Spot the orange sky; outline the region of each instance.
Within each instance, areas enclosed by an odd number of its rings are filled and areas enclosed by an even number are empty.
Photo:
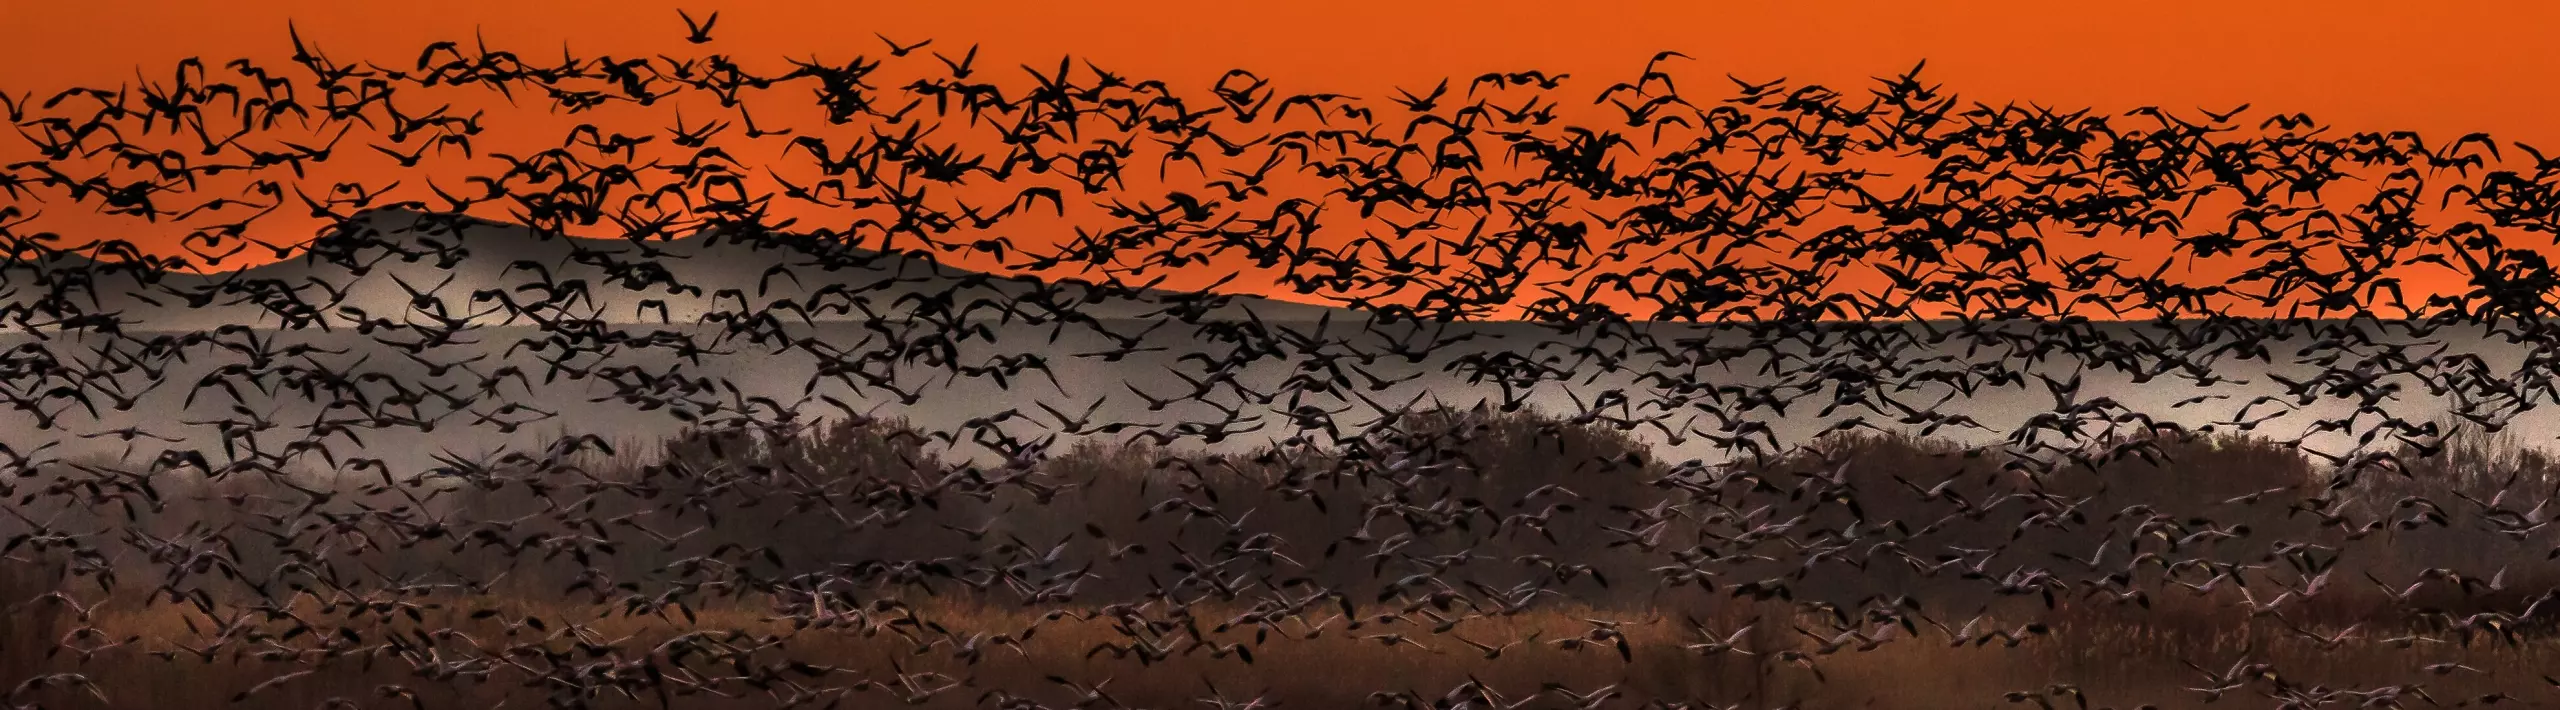
[[[2405,3],[2364,0],[2225,2],[2202,0],[2066,3],[2013,0],[1957,2],[1395,2],[1324,0],[1250,5],[1157,0],[1086,3],[1008,2],[658,2],[615,0],[441,0],[430,2],[93,0],[0,3],[0,86],[22,89],[122,81],[139,66],[161,72],[178,58],[279,54],[288,17],[337,54],[406,56],[428,42],[484,31],[493,44],[529,50],[568,41],[582,53],[634,54],[667,49],[683,32],[672,8],[725,9],[713,49],[734,54],[878,52],[870,32],[958,45],[981,41],[997,67],[1073,53],[1126,72],[1205,81],[1239,65],[1296,86],[1354,91],[1498,69],[1545,67],[1597,76],[1629,73],[1654,49],[1677,49],[1748,78],[1781,76],[1845,87],[1928,58],[1935,75],[1971,95],[2122,108],[2145,104],[2301,110],[2348,128],[2411,128],[2429,132],[2484,130],[2524,140],[2551,136],[2560,64],[2548,41],[2560,28],[2560,5],[2522,2]]]
[[[1336,91],[1378,100],[1392,87],[1424,87],[1442,78],[1535,68],[1583,77],[1562,97],[1586,99],[1606,82],[1630,78],[1655,50],[1678,50],[1696,58],[1681,73],[1702,80],[1724,73],[1857,90],[1926,58],[1930,78],[1974,101],[2015,100],[2112,112],[2147,104],[2188,111],[2253,103],[2253,116],[2300,110],[2346,130],[2415,129],[2439,140],[2478,130],[2525,142],[2560,144],[2560,131],[2548,126],[2560,78],[2560,54],[2544,49],[2560,27],[2560,6],[2539,3],[2217,2],[2068,3],[1999,1],[1925,3],[1685,2],[1289,2],[1256,6],[1154,0],[1110,3],[954,2],[686,2],[444,0],[412,3],[277,1],[227,3],[98,1],[0,4],[0,91],[45,95],[72,85],[114,86],[142,74],[162,81],[177,59],[199,55],[214,64],[242,55],[283,66],[287,19],[336,60],[404,63],[428,42],[484,34],[491,46],[546,60],[566,42],[579,56],[726,53],[751,61],[815,54],[834,61],[882,52],[873,32],[951,52],[982,43],[981,64],[1018,78],[1017,63],[1048,67],[1068,53],[1121,73],[1204,87],[1230,68],[1249,68],[1289,92]],[[724,11],[709,47],[686,46],[676,9]],[[555,146],[564,123],[535,132]],[[1694,90],[1721,96],[1731,87],[1711,84]]]

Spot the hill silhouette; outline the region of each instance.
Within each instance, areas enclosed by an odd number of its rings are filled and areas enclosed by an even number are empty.
[[[1313,321],[1342,310],[1243,295],[1199,294],[1140,287],[990,274],[953,267],[917,254],[868,250],[804,233],[710,230],[673,240],[586,239],[460,216],[396,210],[366,212],[314,240],[292,258],[234,271],[202,274],[148,261],[104,259],[68,250],[22,253],[6,264],[9,307],[58,316],[112,316],[129,329],[185,331],[239,324],[265,328],[356,325],[368,319],[455,318],[481,325],[526,324],[553,317],[616,323],[696,323],[724,321],[770,311],[817,322],[914,315],[920,308],[962,312],[970,319],[1067,317],[1119,320],[1188,315],[1188,319]]]

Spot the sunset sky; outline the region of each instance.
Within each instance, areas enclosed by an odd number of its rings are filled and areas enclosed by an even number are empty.
[[[2016,0],[1953,2],[1387,2],[1324,0],[1245,6],[1164,0],[1087,3],[989,2],[626,2],[619,0],[450,0],[428,3],[353,3],[307,0],[205,3],[164,0],[0,3],[0,85],[22,90],[123,81],[139,67],[161,71],[183,56],[281,58],[288,18],[337,54],[406,56],[428,42],[484,32],[492,44],[531,50],[568,42],[580,52],[631,55],[684,49],[675,9],[724,10],[714,49],[741,55],[876,52],[875,30],[901,40],[983,45],[996,67],[1073,53],[1131,73],[1204,80],[1236,66],[1312,90],[1360,91],[1448,76],[1534,67],[1593,75],[1628,72],[1656,49],[1676,49],[1739,75],[1849,85],[1927,59],[1936,75],[1978,97],[2111,107],[2256,104],[2261,109],[2308,112],[2345,127],[2491,132],[2527,140],[2552,136],[2560,54],[2548,51],[2548,39],[2560,26],[2560,6],[2518,2],[2402,3],[2364,0],[2234,3],[2199,0],[2069,3]]]
[[[2560,54],[2546,49],[2560,22],[2560,7],[2540,3],[2222,2],[2060,3],[2020,1],[1919,3],[1679,2],[1290,2],[1261,7],[1159,0],[1104,3],[960,2],[689,2],[460,0],[426,3],[353,3],[310,0],[217,3],[102,0],[0,4],[0,92],[44,96],[71,86],[114,86],[142,76],[162,82],[178,59],[197,55],[213,65],[241,56],[283,66],[289,22],[336,60],[405,63],[429,42],[484,36],[490,45],[547,60],[565,45],[581,56],[727,53],[745,60],[882,53],[874,32],[953,53],[981,44],[981,64],[1020,78],[1016,65],[1051,66],[1068,53],[1129,75],[1207,86],[1230,68],[1248,68],[1290,92],[1334,91],[1375,99],[1447,78],[1531,68],[1590,77],[1568,96],[1587,97],[1603,83],[1632,77],[1654,50],[1677,50],[1696,58],[1683,73],[1855,88],[1927,60],[1930,78],[1976,102],[2012,101],[2113,112],[2149,104],[2186,112],[2254,104],[2253,116],[2300,111],[2345,130],[2415,129],[2439,140],[2483,130],[2507,140],[2560,144],[2551,116],[2560,99]],[[709,46],[686,45],[679,6],[700,17],[722,12]],[[110,228],[53,213],[71,227]],[[555,145],[563,122],[539,132]],[[1728,84],[1697,88],[1720,96]]]

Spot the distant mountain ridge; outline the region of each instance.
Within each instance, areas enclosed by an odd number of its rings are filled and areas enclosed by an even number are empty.
[[[1002,319],[1006,308],[1064,311],[1099,320],[1185,319],[1302,322],[1366,319],[1365,311],[1236,294],[1214,294],[991,274],[953,267],[924,256],[869,250],[814,235],[790,232],[707,231],[678,239],[641,241],[568,237],[466,216],[377,209],[358,216],[285,260],[211,274],[163,268],[142,260],[95,260],[68,249],[0,258],[0,323],[41,329],[113,316],[127,329],[162,331],[201,330],[238,324],[267,328],[356,325],[367,319],[454,318],[482,326],[506,323],[512,311],[502,298],[537,313],[621,324],[695,324],[768,312],[787,321],[831,322],[966,311],[969,319]],[[2348,322],[2336,319],[2229,319],[2210,327],[2280,333],[2318,331]],[[1955,320],[1835,321],[1775,325],[1782,328],[1859,329],[1890,323],[1926,327]],[[2006,323],[2011,329],[2127,325],[2156,321],[2059,320]],[[1694,323],[1714,327],[1752,327],[1752,323]],[[2372,325],[2419,326],[2416,321],[2380,321]],[[584,295],[559,289],[583,283]]]
[[[368,319],[448,319],[476,324],[530,323],[529,316],[589,319],[611,323],[699,323],[771,313],[780,319],[822,321],[963,314],[970,319],[1006,318],[1006,310],[1061,311],[1104,320],[1186,315],[1195,320],[1314,320],[1343,310],[1251,296],[1199,294],[981,273],[901,253],[872,251],[810,235],[781,232],[714,231],[672,240],[585,239],[546,234],[530,228],[450,215],[386,210],[362,214],[290,259],[228,272],[201,274],[133,262],[106,262],[59,250],[0,264],[0,308],[37,313],[32,321],[113,314],[130,330],[197,330],[236,324],[269,327],[353,326]]]
[[[2474,325],[2232,319],[2170,323],[2015,319],[1967,326],[1928,321],[1567,324],[1516,321],[1400,322],[1368,313],[1236,296],[1206,296],[989,275],[792,235],[714,234],[652,242],[544,238],[530,229],[414,213],[382,213],[288,261],[206,276],[52,254],[0,264],[0,348],[52,374],[14,385],[30,397],[57,387],[111,401],[96,415],[72,401],[47,412],[76,426],[65,452],[122,456],[116,429],[138,426],[203,448],[220,446],[235,403],[292,426],[283,435],[323,436],[341,391],[287,387],[278,352],[359,378],[352,389],[414,409],[433,393],[506,386],[506,399],[560,412],[542,431],[486,421],[488,407],[436,404],[400,414],[444,426],[387,425],[364,432],[366,447],[405,472],[434,466],[434,453],[539,446],[546,431],[660,438],[755,396],[820,417],[835,410],[887,413],[934,431],[1031,411],[1171,428],[1226,417],[1240,428],[1217,440],[1240,447],[1271,443],[1301,407],[1380,414],[1413,403],[1467,406],[1510,404],[1599,417],[1607,399],[1654,393],[1684,402],[1679,426],[1628,429],[1672,458],[1731,456],[1722,442],[1762,426],[1771,447],[1852,423],[1888,429],[1924,419],[1837,397],[1885,376],[1915,378],[1900,402],[1941,404],[1987,428],[1971,433],[1989,442],[2060,405],[2041,376],[2072,382],[2081,402],[2103,399],[2189,428],[2246,417],[2263,431],[2305,432],[2310,422],[2357,415],[2361,399],[2289,383],[2315,382],[2349,347],[2466,354],[2485,373],[2537,374],[2541,366],[2514,333]],[[2451,417],[2465,402],[2412,380],[2390,411],[2414,419]],[[1352,384],[1306,389],[1304,398],[1252,400],[1316,374],[1314,362],[1342,363]],[[791,348],[735,336],[718,321],[762,313]],[[727,383],[642,402],[626,395],[659,377]],[[368,328],[383,321],[434,330],[437,318],[478,328],[457,338]],[[594,346],[566,367],[541,346],[554,334]],[[116,319],[138,339],[65,332],[83,320]],[[94,381],[84,371],[93,358],[155,363]],[[510,313],[593,318],[628,326],[544,325]],[[2307,440],[2322,451],[2346,451],[2367,443],[2335,431]],[[0,431],[37,432],[35,413],[0,411]],[[171,337],[236,326],[267,330],[245,337]],[[2548,407],[2515,429],[2560,431]],[[1174,323],[1252,317],[1276,327]],[[2297,404],[2275,412],[2249,412],[2262,395]]]

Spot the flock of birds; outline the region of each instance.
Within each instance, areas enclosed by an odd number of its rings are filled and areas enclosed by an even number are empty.
[[[2521,142],[2335,130],[2306,116],[2073,111],[1966,103],[1910,71],[1860,92],[1732,79],[1730,96],[1707,98],[1671,51],[1587,99],[1560,98],[1585,78],[1510,70],[1384,97],[1291,93],[1239,69],[1201,93],[1072,61],[1000,71],[970,48],[886,39],[881,54],[757,70],[735,56],[544,56],[438,41],[409,62],[337,61],[296,35],[289,64],[180,62],[170,79],[0,96],[19,143],[2,153],[0,391],[14,423],[0,434],[1,701],[34,708],[106,703],[154,666],[229,664],[255,681],[171,706],[459,704],[483,691],[570,707],[728,702],[778,707],[1136,708],[1128,678],[1169,668],[1269,685],[1340,672],[1287,646],[1352,641],[1323,654],[1417,654],[1482,669],[1541,653],[1539,665],[1438,686],[1335,689],[1356,702],[1406,708],[1701,708],[1781,702],[1763,685],[1678,697],[1652,686],[1539,679],[1568,657],[1632,671],[1652,653],[1822,684],[1839,659],[1915,645],[2041,649],[2060,627],[2037,615],[2090,605],[2125,613],[2199,599],[2293,644],[2441,654],[2533,645],[2560,609],[2550,472],[2515,462],[2420,495],[2374,493],[2449,470],[2447,452],[2559,397],[2548,305],[2560,275],[2528,239],[2560,230],[2560,162]],[[2404,678],[2317,679],[2244,648],[2181,660],[2197,674],[2146,699],[2116,699],[2062,680],[1996,698],[2057,708],[2255,702],[2283,708],[2460,706],[2548,700],[2560,683],[2452,655],[2412,656]],[[928,432],[895,422],[951,380],[1063,393],[1065,363],[1163,362],[1107,395],[1178,421],[1118,420],[1102,407],[1036,399]],[[2257,435],[2302,454],[2305,479],[2180,500],[2179,462],[2213,434]],[[1774,428],[1790,412],[1818,412],[1832,433],[1991,437],[1926,465],[1847,457]],[[547,235],[611,231],[473,286],[434,275],[485,255],[455,245],[494,219]],[[434,431],[562,433],[546,444],[397,465],[365,439]],[[728,284],[687,283],[661,243],[699,236],[788,260]],[[2082,388],[2092,372],[2207,390],[2176,407],[2231,406],[2201,427]],[[694,374],[741,351],[788,352],[816,363],[804,388]],[[658,453],[583,421],[596,406],[665,413],[693,431]],[[183,235],[168,242],[41,231],[46,217],[79,212]],[[1109,345],[965,357],[1004,328]],[[2021,387],[2045,401],[2004,432],[1966,400]],[[2393,539],[2460,539],[2484,568],[2410,560]],[[1012,273],[858,278],[886,261],[924,258]],[[577,124],[558,142],[531,144],[506,122],[541,108]],[[1180,707],[1272,708],[1204,676]],[[1498,389],[1481,402],[1401,395],[1429,377]],[[153,319],[216,307],[249,314],[217,328],[154,330]],[[1027,650],[1070,624],[1095,634],[1057,665]],[[584,404],[534,396],[555,381],[594,382],[612,394]],[[1628,440],[1712,445],[1722,460],[1656,457]],[[260,223],[326,221],[319,242],[280,242]],[[668,128],[580,118],[680,106]],[[1238,290],[1323,305],[1280,320]],[[186,633],[120,630],[155,609],[185,619]],[[681,17],[691,45],[716,45],[717,12]],[[370,160],[399,167],[322,185],[336,166]],[[389,280],[400,296],[359,306],[348,292]],[[302,265],[288,280],[245,266],[269,255]],[[1541,412],[1529,395],[1561,386],[1575,407]],[[887,654],[844,654],[841,639],[887,640]],[[1548,613],[1570,628],[1496,636]],[[2354,619],[2326,613],[2351,597],[2381,601]],[[979,668],[1039,662],[1030,676],[979,676]],[[1136,316],[1093,316],[1108,301],[1145,303]],[[2171,484],[2113,477],[2147,463]],[[1507,346],[1455,353],[1500,328]]]

